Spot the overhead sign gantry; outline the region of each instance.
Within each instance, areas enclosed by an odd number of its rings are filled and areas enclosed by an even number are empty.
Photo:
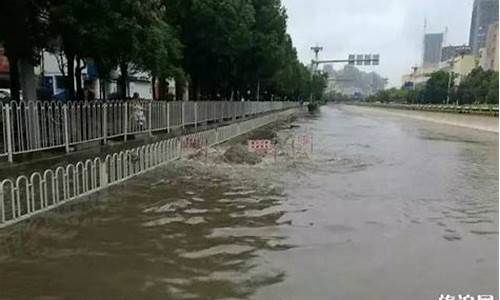
[[[316,59],[312,60],[312,64],[317,68],[319,64],[340,63],[347,63],[350,65],[358,65],[358,66],[362,65],[369,66],[369,65],[378,66],[380,63],[380,55],[378,54],[350,54],[347,59],[342,59],[322,60],[318,60],[316,54]]]
[[[347,59],[319,60],[319,52],[323,50],[323,47],[316,45],[310,49],[315,53],[315,59],[312,60],[311,65],[313,73],[318,68],[319,64],[334,63],[347,63],[350,65],[355,65],[362,66],[360,65],[370,66],[368,65],[378,66],[380,63],[380,54],[349,54]]]

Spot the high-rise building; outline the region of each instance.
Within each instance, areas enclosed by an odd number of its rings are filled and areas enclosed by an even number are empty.
[[[329,76],[333,76],[333,75],[335,72],[333,66],[334,65],[329,64],[325,64],[323,68],[323,72],[329,75]]]
[[[464,55],[468,55],[471,54],[471,50],[469,46],[464,45],[458,46],[453,46],[449,45],[451,46],[446,46],[442,48],[441,62],[447,61],[452,58],[456,56]]]
[[[443,33],[428,33],[430,34],[425,34],[424,39],[424,47],[423,62],[423,66],[426,67],[434,66],[439,64],[441,60],[441,55],[443,39]]]
[[[480,62],[481,65],[484,70],[492,70],[499,71],[499,46],[498,48],[499,40],[499,22],[494,22],[496,23],[491,24],[488,31],[485,47],[481,49]]]
[[[485,47],[488,32],[490,25],[498,21],[499,19],[499,0],[474,0],[473,11],[470,32],[469,40],[469,44],[471,48],[474,55],[478,55],[480,49]]]

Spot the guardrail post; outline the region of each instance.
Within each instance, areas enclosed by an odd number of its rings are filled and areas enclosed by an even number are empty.
[[[64,130],[64,135],[65,149],[66,153],[68,153],[70,152],[69,143],[69,136],[68,119],[68,115],[67,104],[63,104]]]
[[[152,131],[152,101],[150,101],[148,107],[149,105],[148,110],[148,118],[149,134],[151,138],[153,136]]]
[[[195,102],[194,109],[194,116],[195,128],[197,128],[198,118],[198,102]]]
[[[100,165],[100,185],[103,189],[104,188],[108,186],[108,173],[109,175],[107,168],[106,159],[103,163],[101,160]]]
[[[166,105],[167,123],[167,133],[170,133],[170,104],[168,101]]]
[[[102,119],[103,121],[102,127],[103,133],[103,144],[107,144],[107,108],[107,103],[104,103],[103,106],[103,115]]]
[[[5,130],[7,142],[7,148],[8,160],[11,164],[13,161],[13,154],[12,139],[12,135],[13,133],[11,128],[11,124],[10,113],[11,109],[9,104],[6,104],[4,107],[6,127],[5,126],[6,132]]]
[[[186,102],[182,101],[181,106],[181,117],[182,127],[184,130],[185,126],[185,103]]]
[[[128,125],[128,104],[125,100],[124,105],[124,118],[123,116],[124,124],[124,141],[127,141]]]
[[[220,104],[220,112],[219,116],[220,118],[219,122],[223,124],[226,116],[227,107],[228,105],[225,100]]]
[[[236,121],[237,117],[237,110],[236,103],[238,102],[231,102],[232,110],[233,114],[232,112],[233,117],[232,115],[232,120],[233,122]]]
[[[222,102],[220,106],[221,106],[220,113],[220,118],[219,122],[222,123],[224,123],[224,120],[226,108],[226,101]]]
[[[5,224],[5,217],[6,213],[5,212],[4,195],[3,186],[0,186],[0,213],[1,211],[0,220],[0,224],[1,226],[4,222]]]
[[[181,158],[182,156],[182,141],[178,138],[176,139],[177,143],[177,150],[178,156],[176,157]]]

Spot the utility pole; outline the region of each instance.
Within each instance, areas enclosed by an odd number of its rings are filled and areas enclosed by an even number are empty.
[[[259,101],[260,101],[260,77],[257,82],[257,91],[256,100]]]
[[[319,57],[319,52],[323,50],[323,49],[324,48],[317,45],[315,46],[310,48],[315,54],[315,61],[314,59],[311,63],[311,84],[314,77],[314,74],[317,70],[318,63]],[[310,97],[310,101],[308,102],[312,103],[313,101],[313,92],[311,87]]]
[[[451,87],[452,82],[453,74],[454,58],[453,57],[450,63],[450,70],[448,76],[449,74],[448,82],[447,93],[446,104],[448,105],[450,101],[450,97]]]
[[[347,63],[350,65],[378,66],[380,62],[380,54],[369,54],[359,55],[361,54],[356,55],[350,54],[347,59],[320,60],[319,59],[319,52],[323,50],[323,47],[317,45],[310,48],[315,54],[315,59],[311,61],[311,82],[314,77],[314,73],[318,70],[319,64],[332,63]],[[313,93],[311,88],[310,98],[310,102],[312,103],[313,97]]]
[[[319,59],[319,52],[323,50],[323,49],[324,48],[317,45],[315,46],[310,48],[315,54],[315,59],[312,63],[312,72],[316,71],[318,70],[315,70],[314,66],[317,66],[317,63]]]
[[[458,57],[464,58],[463,57],[465,54],[466,53],[464,49],[462,49],[453,55],[449,62],[450,67],[448,84],[447,95],[446,104],[449,104],[451,91],[451,86],[453,82],[453,71],[455,63],[455,59]],[[457,98],[456,105],[458,105],[458,100]]]

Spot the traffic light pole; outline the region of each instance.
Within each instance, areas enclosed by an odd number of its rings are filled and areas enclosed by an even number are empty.
[[[356,55],[350,54],[348,59],[319,60],[319,53],[324,48],[317,45],[315,47],[311,47],[311,49],[315,54],[315,58],[311,62],[311,84],[314,78],[314,74],[318,69],[320,64],[343,63],[347,63],[351,65],[366,65],[364,66],[375,65],[373,66],[379,65],[380,58],[380,54],[371,54],[359,55],[361,54]],[[313,91],[311,87],[310,100],[311,104],[313,100]]]
[[[317,66],[320,64],[333,63],[351,63],[354,61],[347,59],[337,59],[335,60],[313,60],[312,63]],[[373,65],[378,65],[373,63],[378,62],[378,60],[372,59],[363,59],[361,60],[355,60],[356,63],[360,63],[357,65],[366,65],[363,63],[369,63]]]
[[[311,67],[311,85],[314,78],[314,74],[317,70],[318,64],[314,62],[319,60],[319,52],[323,50],[323,49],[324,48],[317,45],[315,47],[311,47],[311,49],[315,54],[315,60],[312,60]],[[311,88],[310,95],[310,99],[309,103],[312,103],[313,101],[313,94],[312,85]]]

